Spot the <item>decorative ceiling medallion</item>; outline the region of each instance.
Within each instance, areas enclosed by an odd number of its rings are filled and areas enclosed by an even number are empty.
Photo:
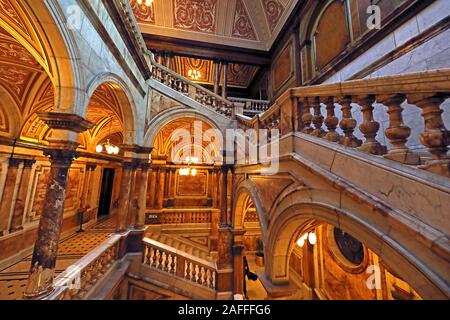
[[[141,4],[138,3],[137,0],[130,0],[130,4],[133,11],[138,22],[142,23],[151,24],[155,24],[155,14],[154,3],[151,3],[149,6],[145,5],[145,1]]]
[[[283,5],[277,0],[262,0],[264,9],[270,30],[272,32],[275,30],[285,9]]]
[[[237,0],[234,21],[234,25],[232,35],[235,37],[242,38],[250,40],[257,40],[256,34],[254,29],[249,15],[242,0]]]
[[[176,28],[200,32],[211,33],[215,33],[216,29],[217,0],[174,0],[174,27]]]

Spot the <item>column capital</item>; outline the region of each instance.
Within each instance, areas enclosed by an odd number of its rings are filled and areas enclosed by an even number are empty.
[[[24,162],[24,168],[31,168],[36,162],[36,160],[32,159],[25,159]]]
[[[142,170],[143,171],[148,171],[150,168],[151,164],[148,162],[141,162],[140,167]]]
[[[9,161],[9,167],[12,168],[17,168],[20,164],[22,161],[22,159],[18,158],[10,158]]]
[[[79,155],[77,151],[76,150],[77,143],[74,143],[66,142],[67,148],[49,148],[44,151],[44,155],[49,157],[52,163],[53,164],[57,164],[63,166],[70,166],[74,159],[78,157]]]
[[[87,163],[86,166],[87,171],[94,171],[96,169],[97,165],[98,164],[91,163]]]
[[[37,112],[38,117],[48,125],[51,129],[55,129],[68,130],[79,133],[87,130],[92,128],[94,124],[91,122],[75,114],[64,113],[58,112]]]
[[[232,252],[234,256],[241,256],[245,248],[243,244],[236,244],[232,246]]]

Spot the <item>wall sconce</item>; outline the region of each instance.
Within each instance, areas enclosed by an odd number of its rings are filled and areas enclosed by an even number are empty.
[[[196,157],[187,157],[186,160],[188,167],[183,168],[179,169],[179,175],[182,176],[189,176],[189,175],[193,176],[193,177],[197,175],[197,169],[193,168],[191,170],[190,165],[193,164],[199,163],[199,159]]]
[[[109,139],[108,139],[106,143],[100,144],[96,146],[96,152],[99,153],[103,152],[105,150],[106,153],[110,155],[116,155],[118,154],[120,150],[119,147],[118,147],[111,143]]]
[[[145,0],[145,2],[142,0],[137,0],[137,2],[139,5],[143,5],[144,4],[146,6],[150,6],[153,2],[155,0]]]
[[[297,244],[299,247],[303,247],[305,243],[306,240],[308,240],[311,245],[315,245],[317,242],[317,237],[314,232],[310,232],[305,234],[301,237],[298,239]]]
[[[201,74],[199,70],[195,70],[191,69],[188,71],[188,75],[191,79],[195,80],[199,80],[199,79],[201,76]]]

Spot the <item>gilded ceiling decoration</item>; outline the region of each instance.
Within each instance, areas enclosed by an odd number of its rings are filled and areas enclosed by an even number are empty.
[[[262,0],[266,16],[271,32],[273,32],[277,26],[281,17],[283,15],[285,8],[278,0]]]
[[[32,18],[27,13],[24,7],[24,3],[20,1],[0,0],[0,27],[5,29],[9,34],[13,34],[16,39],[26,48],[40,65],[51,75],[51,72],[45,51],[41,42],[35,31]]]
[[[214,33],[216,29],[216,22],[217,0],[174,0],[174,26],[177,28],[201,32]]]
[[[266,51],[270,50],[277,36],[276,31],[286,22],[299,0],[162,0],[155,0],[150,6],[138,5],[136,0],[129,0],[140,25],[142,33],[154,36],[161,36],[185,40],[190,40]]]
[[[242,0],[237,0],[236,5],[236,9],[234,21],[234,25],[232,35],[236,37],[252,40],[257,40],[256,32],[255,31],[251,20],[244,3]]]
[[[174,58],[171,68],[176,72],[187,78],[192,80],[189,75],[189,70],[196,70],[200,71],[200,78],[193,82],[214,86],[214,62],[211,60],[198,59],[185,57],[180,57],[178,56]],[[229,64],[228,67],[227,79],[229,87],[248,88],[260,67],[240,64]]]
[[[216,139],[214,135],[212,139],[203,138],[206,132],[212,129],[210,125],[198,119],[188,117],[184,117],[172,121],[167,124],[160,130],[153,143],[154,148],[151,156],[157,158],[162,156],[167,157],[169,161],[171,161],[171,157],[174,147],[178,150],[190,151],[193,156],[196,149],[203,153],[203,157],[208,159],[204,162],[209,162],[210,158],[209,153],[213,153],[216,157],[218,153],[216,146],[210,142]],[[190,133],[191,141],[184,141],[185,139],[178,134],[180,130],[184,130]],[[195,143],[195,133],[197,129],[200,132],[202,141],[201,142],[201,146]],[[208,151],[206,155],[204,150],[214,150],[212,151]]]
[[[131,6],[138,22],[143,23],[155,24],[155,14],[154,3],[153,3],[149,6],[145,5],[145,2],[141,2],[143,3],[138,5],[137,0],[131,0],[130,3]]]

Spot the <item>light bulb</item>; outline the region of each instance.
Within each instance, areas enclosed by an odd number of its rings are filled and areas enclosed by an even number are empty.
[[[115,150],[113,146],[108,146],[107,149],[107,153],[111,155],[112,154],[113,154]]]
[[[96,151],[97,153],[101,153],[103,150],[103,146],[101,145],[97,145],[96,147]]]
[[[117,155],[118,154],[120,150],[119,147],[116,146],[114,149],[114,154]]]
[[[304,235],[300,238],[298,239],[297,244],[299,247],[303,247],[306,239],[307,239],[308,235],[309,234],[306,234]]]
[[[312,233],[309,233],[308,238],[309,242],[311,245],[315,245],[317,241],[317,238],[314,232],[310,232]]]
[[[195,168],[191,170],[191,174],[192,176],[196,176],[197,172],[197,168],[196,170]]]

